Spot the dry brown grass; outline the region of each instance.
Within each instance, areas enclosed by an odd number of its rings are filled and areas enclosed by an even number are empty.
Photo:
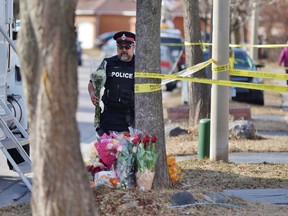
[[[163,103],[165,121],[167,126],[169,124],[174,126],[168,128],[179,127],[189,130],[191,132],[185,135],[181,135],[177,137],[166,137],[166,146],[167,154],[182,155],[190,155],[197,154],[198,137],[197,128],[189,128],[187,119],[177,122],[171,122],[167,117],[167,108],[181,105],[180,90],[178,89],[169,94],[169,97],[164,96]],[[249,139],[241,140],[229,139],[229,151],[232,152],[288,152],[288,136],[262,135],[257,138],[258,139],[248,140]],[[231,101],[229,105],[234,107],[241,106],[249,106],[251,110],[251,115],[258,115],[267,116],[274,115],[284,117],[288,117],[288,111],[281,108],[281,98],[280,93],[269,92],[265,92],[265,106],[256,105]],[[288,135],[288,124],[284,121],[274,121],[262,119],[251,119],[257,131],[286,131]]]
[[[288,136],[279,136],[261,135],[260,138],[251,140],[246,139],[242,140],[238,140],[232,139],[229,140],[229,152],[288,152]],[[180,155],[192,155],[197,154],[198,142],[198,136],[196,132],[191,132],[191,133],[174,137],[166,137],[166,148],[167,154]]]

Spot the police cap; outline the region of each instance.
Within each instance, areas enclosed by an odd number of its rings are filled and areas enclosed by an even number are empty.
[[[122,31],[115,33],[115,35],[113,37],[114,40],[118,43],[128,43],[130,44],[135,42],[135,39],[136,37],[134,33],[126,31]]]

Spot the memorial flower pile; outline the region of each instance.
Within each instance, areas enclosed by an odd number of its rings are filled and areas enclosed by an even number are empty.
[[[87,170],[92,174],[94,181],[94,186],[96,187],[101,185],[105,185],[114,188],[127,188],[136,186],[138,183],[138,177],[136,182],[136,173],[145,173],[153,171],[158,155],[155,151],[156,136],[142,136],[142,133],[137,130],[134,130],[129,133],[116,133],[112,132],[108,135],[104,134],[99,141],[94,144],[98,154],[95,158],[93,163],[86,166]],[[153,181],[152,177],[151,186]]]

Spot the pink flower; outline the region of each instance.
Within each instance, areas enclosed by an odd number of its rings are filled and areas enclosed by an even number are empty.
[[[96,142],[94,145],[96,148],[101,159],[106,166],[111,167],[114,162],[116,159],[116,154],[117,148],[115,148],[113,144],[113,140],[111,139],[103,139],[99,142]],[[111,148],[109,148],[110,146]],[[112,147],[111,146],[112,144]]]

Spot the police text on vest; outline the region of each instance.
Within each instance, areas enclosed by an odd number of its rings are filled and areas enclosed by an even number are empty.
[[[122,78],[133,79],[133,74],[129,73],[121,72],[112,72],[111,75],[111,77],[118,77]]]

